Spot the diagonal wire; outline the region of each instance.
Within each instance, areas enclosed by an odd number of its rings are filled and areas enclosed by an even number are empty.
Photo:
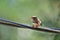
[[[48,32],[55,33],[60,33],[60,29],[56,28],[57,29],[53,28],[42,28],[44,27],[37,28],[32,28],[31,26],[27,25],[14,22],[12,22],[12,21],[1,18],[0,19],[0,24],[7,25],[15,27],[24,28],[32,29],[35,30]]]

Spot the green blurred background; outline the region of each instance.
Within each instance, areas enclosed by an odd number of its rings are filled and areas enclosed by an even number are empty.
[[[31,16],[35,16],[39,17],[40,20],[41,18],[43,25],[41,26],[45,27],[49,27],[54,28],[52,27],[60,28],[60,0],[0,0],[0,18],[4,18],[12,21],[25,24],[30,25],[31,25],[32,21],[31,23]],[[11,27],[6,25],[1,25],[0,23],[0,40],[60,40],[59,36],[60,38],[60,34],[49,33],[49,32],[36,31],[28,29],[20,28]]]

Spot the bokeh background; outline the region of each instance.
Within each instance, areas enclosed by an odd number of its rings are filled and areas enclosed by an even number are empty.
[[[32,25],[31,18],[31,16],[35,16],[40,17],[38,18],[42,21],[43,25],[41,26],[46,27],[54,28],[52,27],[59,28],[60,28],[60,0],[0,0],[0,18],[2,18],[16,22],[29,25]],[[13,27],[5,25],[1,25],[0,23],[0,40],[60,40],[60,34],[51,33],[47,32],[37,31],[28,29],[20,28]]]

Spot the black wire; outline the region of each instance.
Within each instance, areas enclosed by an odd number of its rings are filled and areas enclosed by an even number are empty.
[[[31,26],[27,25],[14,22],[12,22],[12,21],[1,18],[0,19],[0,24],[9,25],[10,26],[22,28],[27,28],[35,30],[48,32],[55,33],[60,33],[60,27],[59,29],[57,28],[47,28],[49,29],[45,28],[32,28]]]

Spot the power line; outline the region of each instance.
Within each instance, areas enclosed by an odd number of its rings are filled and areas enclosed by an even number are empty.
[[[34,28],[28,25],[18,23],[10,21],[11,20],[5,20],[7,19],[0,18],[0,24],[9,25],[10,26],[22,28],[26,28],[35,30],[48,32],[55,33],[60,33],[60,30],[57,30],[53,28],[54,29],[50,28],[41,28],[43,27],[38,28]]]

